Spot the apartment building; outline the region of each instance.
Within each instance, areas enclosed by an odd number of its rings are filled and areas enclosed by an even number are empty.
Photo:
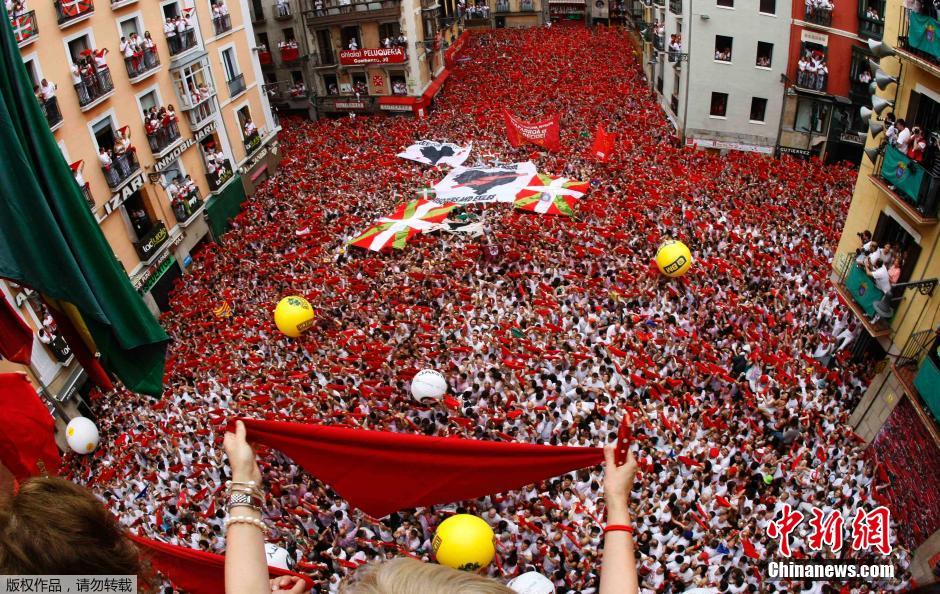
[[[250,5],[251,18],[255,33],[255,50],[262,69],[265,92],[275,112],[279,114],[298,114],[310,117],[314,115],[310,98],[312,67],[320,66],[319,53],[310,49],[305,29],[301,0],[251,0]]]

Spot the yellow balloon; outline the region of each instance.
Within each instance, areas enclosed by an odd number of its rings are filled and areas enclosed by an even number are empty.
[[[692,259],[691,253],[688,247],[680,241],[669,240],[663,243],[658,250],[656,254],[655,259],[657,265],[662,274],[674,278],[683,276],[691,267]]]
[[[432,547],[438,563],[460,570],[475,571],[490,564],[495,555],[494,533],[490,526],[481,518],[467,514],[457,514],[443,521],[438,527],[432,542]]]
[[[274,312],[274,318],[277,328],[286,336],[296,338],[312,326],[315,316],[315,312],[307,300],[298,296],[290,296],[284,298],[278,303]]]

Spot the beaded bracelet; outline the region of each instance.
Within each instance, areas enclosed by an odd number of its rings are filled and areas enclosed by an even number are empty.
[[[227,528],[232,525],[241,523],[253,525],[266,534],[267,528],[263,521],[259,519],[247,516],[229,516],[225,521],[225,527]]]

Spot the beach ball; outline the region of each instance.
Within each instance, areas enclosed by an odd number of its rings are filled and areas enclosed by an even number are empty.
[[[675,278],[683,276],[690,268],[692,261],[691,253],[688,247],[681,241],[670,240],[663,243],[659,248],[655,256],[656,263],[660,271],[666,276]]]
[[[420,402],[426,399],[440,399],[447,392],[447,383],[445,378],[440,372],[430,369],[425,369],[417,373],[411,381],[411,391],[414,398]]]
[[[290,570],[289,561],[290,556],[287,550],[272,543],[265,543],[265,553],[268,567],[274,567],[285,570]]]
[[[66,440],[69,447],[75,452],[79,454],[87,454],[92,452],[97,446],[99,442],[99,434],[98,429],[93,421],[85,417],[76,417],[68,422],[66,429]]]
[[[520,575],[508,582],[507,586],[518,594],[554,594],[556,590],[553,582],[543,575],[535,571],[531,571]]]
[[[307,300],[298,296],[289,296],[280,300],[274,312],[274,318],[277,328],[285,335],[295,339],[312,326],[315,318],[314,310]]]
[[[460,570],[475,571],[490,564],[495,556],[494,533],[491,527],[481,518],[467,514],[457,514],[443,521],[437,528],[432,543],[432,548],[438,563]]]

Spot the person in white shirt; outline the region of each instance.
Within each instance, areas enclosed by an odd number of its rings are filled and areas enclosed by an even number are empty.
[[[911,138],[911,130],[906,126],[906,122],[903,118],[899,118],[896,123],[896,128],[898,129],[898,133],[896,141],[896,148],[903,153],[906,154],[908,150],[908,146]]]

